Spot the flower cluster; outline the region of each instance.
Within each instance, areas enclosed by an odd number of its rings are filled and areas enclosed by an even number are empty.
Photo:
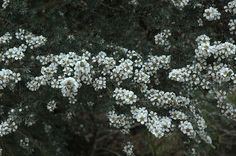
[[[188,98],[180,96],[176,96],[173,92],[166,92],[153,89],[149,89],[151,90],[147,90],[145,95],[152,105],[155,106],[163,108],[170,108],[181,107],[185,107],[189,105],[190,104],[190,100]]]
[[[9,49],[4,53],[3,54],[1,57],[2,61],[13,59],[14,60],[19,60],[23,59],[24,55],[25,56],[24,52],[26,51],[27,47],[27,46],[23,44],[18,47],[14,47]]]
[[[31,49],[33,49],[41,46],[45,44],[47,40],[46,39],[46,38],[42,36],[43,35],[37,36],[35,35],[30,32],[27,31],[23,29],[19,29],[19,31],[15,33],[16,38],[20,40],[25,40],[27,46]]]
[[[171,46],[169,40],[170,35],[171,37],[171,33],[169,29],[165,29],[165,30],[162,31],[164,32],[158,33],[158,34],[154,36],[155,44],[157,44],[157,45],[165,47],[167,49],[169,49]]]
[[[192,124],[190,122],[186,121],[181,121],[179,125],[180,130],[184,133],[182,134],[185,134],[190,137],[195,137],[196,133],[193,128]]]
[[[134,93],[134,92],[124,89],[120,88],[116,88],[114,91],[113,96],[115,99],[117,104],[120,105],[131,105],[137,102],[137,97]]]
[[[12,37],[10,33],[8,32],[6,33],[2,36],[0,38],[0,44],[3,44],[11,42],[9,41],[12,40]]]
[[[112,74],[110,78],[116,80],[119,85],[123,80],[124,80],[128,79],[129,77],[130,79],[133,73],[133,63],[130,59],[124,60],[123,59],[119,61],[122,62],[112,70]]]
[[[25,41],[25,43],[23,43],[19,46],[14,47],[9,49],[4,52],[6,53],[1,53],[0,56],[1,61],[6,62],[8,62],[8,60],[20,60],[24,58],[25,57],[25,53],[28,48],[33,49],[41,46],[45,44],[46,40],[46,38],[42,36],[37,36],[31,33],[26,31],[23,29],[18,29],[20,30],[16,32],[14,37],[19,40]],[[13,38],[13,36],[8,32],[1,36],[0,39],[0,44],[9,43]]]
[[[3,0],[2,8],[5,9],[6,9],[10,2],[10,0]]]
[[[170,56],[154,56],[150,55],[146,61],[143,60],[141,56],[137,54],[137,52],[128,50],[124,48],[118,47],[112,47],[113,49],[117,49],[118,55],[126,57],[120,58],[118,56],[117,61],[113,56],[108,56],[103,50],[93,57],[89,52],[85,51],[81,57],[72,51],[67,54],[62,53],[58,55],[38,56],[35,58],[40,61],[42,65],[41,72],[42,76],[37,76],[27,83],[27,86],[30,90],[35,91],[39,89],[43,85],[48,85],[54,88],[61,89],[63,96],[69,98],[71,103],[75,103],[75,96],[77,95],[78,89],[84,85],[89,85],[93,86],[94,90],[97,91],[101,89],[106,89],[107,82],[117,83],[118,86],[127,81],[132,81],[130,82],[137,83],[140,87],[150,82],[150,78],[155,75],[157,70],[164,69],[168,69],[170,62]],[[116,89],[114,97],[120,102],[127,102],[131,104],[135,102],[137,97],[130,91]],[[123,94],[128,95],[124,98]],[[63,73],[59,76],[58,73]],[[120,99],[121,96],[123,99]]]
[[[228,23],[230,34],[235,34],[236,36],[236,19],[230,19],[229,23]]]
[[[48,101],[47,108],[49,112],[53,112],[57,107],[57,103],[53,100],[49,102]]]
[[[27,148],[29,147],[29,142],[30,142],[29,138],[25,137],[24,139],[20,139],[20,145],[21,147],[26,149]]]
[[[203,14],[203,17],[207,18],[205,19],[209,21],[219,20],[221,15],[221,14],[218,10],[217,8],[210,7],[206,9],[205,10]]]
[[[9,85],[11,86],[15,86],[13,85],[17,83],[21,80],[20,74],[18,73],[16,73],[8,69],[2,69],[0,72],[0,89],[3,89]]]
[[[18,127],[15,121],[15,117],[16,118],[13,114],[12,116],[9,112],[9,116],[4,122],[3,120],[0,124],[0,135],[1,137],[5,135],[7,135],[11,133],[16,131]],[[15,110],[10,110],[13,111]]]
[[[215,98],[217,101],[217,107],[220,108],[222,115],[223,113],[226,117],[236,120],[236,108],[234,108],[232,103],[228,101],[227,95],[229,95],[225,92],[227,91],[219,90],[214,90],[213,93],[214,96],[215,94]]]
[[[160,138],[164,136],[165,134],[170,132],[171,131],[173,126],[172,121],[169,117],[165,116],[162,117],[157,115],[157,113],[151,111],[148,116],[148,123],[147,121],[146,125],[148,129],[156,138]]]
[[[107,113],[109,114],[107,116],[109,120],[109,124],[114,127],[120,129],[122,133],[127,134],[129,133],[130,129],[132,126],[134,122],[131,117],[127,116],[124,114],[117,114],[114,110]]]
[[[210,43],[210,38],[205,35],[201,35],[196,39],[198,46],[195,52],[195,59],[192,64],[182,68],[178,69],[173,69],[169,74],[169,78],[176,81],[186,83],[190,89],[194,89],[199,88],[207,90],[209,94],[216,99],[218,103],[218,107],[222,110],[223,114],[230,114],[226,115],[234,119],[235,119],[234,114],[235,114],[233,106],[227,102],[225,95],[219,94],[222,91],[218,89],[224,87],[228,92],[231,90],[235,90],[233,86],[234,86],[235,82],[235,78],[236,76],[234,70],[235,70],[234,65],[230,64],[232,60],[233,62],[236,51],[236,45],[228,42],[223,43],[219,42],[215,42],[212,46]],[[226,99],[224,100],[218,100],[220,99]]]
[[[236,14],[236,0],[234,0],[229,2],[228,3],[226,6],[224,6],[225,11],[230,13],[234,15]]]
[[[137,122],[141,123],[142,125],[146,123],[147,123],[148,119],[148,112],[145,107],[135,108],[137,107],[131,107],[131,112],[133,116],[134,119],[138,121]]]
[[[133,151],[134,145],[131,144],[131,142],[127,142],[123,149],[123,152],[125,152],[127,156],[134,156],[134,152]]]
[[[45,45],[48,39],[41,35],[38,36],[21,28],[13,34],[8,32],[0,36],[0,44],[1,48],[0,59],[1,66],[0,75],[0,90],[9,92],[15,89],[20,93],[24,91],[23,95],[18,95],[23,102],[18,102],[20,107],[26,102],[37,99],[26,94],[34,95],[41,94],[46,90],[50,92],[50,98],[63,101],[68,100],[70,104],[65,106],[66,111],[56,110],[59,105],[53,100],[45,102],[45,108],[53,115],[60,116],[63,111],[66,120],[81,114],[76,112],[80,108],[77,104],[85,109],[91,109],[99,107],[99,101],[109,107],[104,112],[107,116],[110,126],[120,130],[124,135],[129,135],[131,129],[137,126],[144,128],[156,138],[161,138],[174,131],[180,132],[193,141],[199,142],[204,141],[209,144],[213,142],[208,135],[206,122],[200,109],[206,104],[213,103],[220,109],[221,113],[231,119],[236,120],[236,110],[227,95],[236,90],[236,73],[235,62],[236,46],[233,39],[228,39],[227,34],[223,34],[224,41],[211,42],[211,38],[205,35],[197,36],[196,41],[196,49],[187,56],[194,55],[189,64],[177,69],[169,69],[180,62],[179,58],[175,58],[172,64],[170,55],[160,55],[145,54],[114,45],[108,45],[104,47],[105,42],[101,41],[102,46],[94,49],[104,48],[103,51],[95,51],[91,53],[85,50],[74,52],[57,53],[40,56],[27,52]],[[224,6],[225,11],[232,16],[229,21],[225,21],[225,14],[219,12],[220,8],[211,7],[207,8],[202,4],[208,2],[193,2],[195,13],[201,12],[195,17],[200,27],[195,27],[194,22],[183,29],[174,27],[185,25],[177,20],[169,21],[176,17],[188,17],[183,12],[175,16],[168,15],[164,29],[162,25],[156,27],[156,20],[162,19],[161,14],[150,23],[152,28],[163,30],[154,36],[155,47],[161,47],[165,51],[177,49],[184,45],[185,49],[193,48],[190,39],[192,35],[199,34],[195,31],[188,35],[189,29],[203,30],[209,23],[203,24],[203,18],[209,21],[228,23],[230,36],[236,35],[236,19],[232,18],[236,14],[236,0],[231,0],[225,5],[211,4],[211,6]],[[19,125],[17,116],[9,113],[7,119],[3,116],[0,125],[0,137],[4,136],[16,131]],[[37,113],[31,111],[24,119],[19,115],[26,126],[31,126],[36,123]],[[192,2],[189,0],[171,0],[174,6],[181,10]],[[134,156],[133,145],[128,141],[123,150],[128,156]],[[181,35],[181,39],[189,37],[188,41],[181,45],[172,36],[171,31]],[[77,42],[77,34],[66,34],[67,40],[71,43]],[[20,145],[25,148],[29,146],[30,139],[26,137],[20,141]],[[3,0],[2,9],[6,9],[11,0]],[[206,28],[213,31],[212,37],[221,38],[215,29]],[[139,5],[138,0],[130,0],[125,4]],[[149,42],[147,49],[154,53],[152,42]],[[85,102],[86,108],[82,106],[87,97],[87,92],[93,96]],[[13,26],[21,26],[13,22],[14,17],[8,22]],[[22,9],[21,14],[25,15],[27,9]],[[142,15],[147,10],[140,8]],[[165,6],[166,2],[160,2],[161,6]],[[6,93],[1,93],[0,97],[5,97]],[[128,8],[119,5],[119,9]],[[177,9],[168,6],[168,9]],[[53,127],[48,126],[47,131]],[[200,7],[200,12],[195,8]],[[140,44],[135,48],[140,49]],[[187,22],[192,18],[186,18]],[[84,46],[84,42],[78,45]],[[94,45],[89,43],[92,49]],[[168,73],[168,79],[164,78]],[[4,107],[2,114],[6,112]],[[51,41],[48,45],[53,46]],[[66,32],[75,32],[70,30]]]
[[[93,86],[96,91],[101,89],[105,89],[106,87],[106,77],[98,77],[100,78],[95,78],[93,82]]]
[[[176,7],[181,10],[186,6],[187,6],[190,0],[171,0],[175,7]]]

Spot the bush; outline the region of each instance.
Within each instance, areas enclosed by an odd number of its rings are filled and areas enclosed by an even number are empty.
[[[0,32],[0,61],[1,116],[0,131],[0,155],[14,156],[39,155],[46,156],[129,155],[200,155],[233,155],[235,146],[236,112],[235,105],[235,88],[236,78],[235,69],[236,1],[194,0],[101,0],[97,1],[89,0],[42,0],[38,1],[28,0],[4,0],[0,12],[0,21],[2,28]]]

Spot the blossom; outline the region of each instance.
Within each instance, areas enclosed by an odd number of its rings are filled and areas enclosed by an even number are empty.
[[[68,77],[68,78],[63,79],[60,84],[61,84],[61,90],[62,94],[64,97],[68,97],[75,96],[77,94],[79,86],[78,82],[73,78],[72,77]]]
[[[117,104],[120,105],[131,105],[135,103],[136,101],[137,103],[137,96],[133,93],[135,92],[124,89],[120,88],[116,88],[114,91],[113,96],[115,99]]]
[[[210,7],[206,9],[205,10],[203,16],[204,17],[209,21],[219,20],[221,15],[221,14],[217,9],[217,8]]]

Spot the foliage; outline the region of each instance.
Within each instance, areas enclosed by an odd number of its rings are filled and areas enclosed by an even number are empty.
[[[236,116],[235,101],[235,61],[236,47],[235,43],[236,27],[236,0],[230,0],[125,0],[25,0],[3,0],[0,12],[1,35],[0,40],[0,115],[0,138],[1,155],[12,156],[48,156],[127,155],[209,155],[225,155],[229,156],[235,153]]]

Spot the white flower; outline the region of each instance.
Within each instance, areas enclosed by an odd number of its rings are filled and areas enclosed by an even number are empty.
[[[0,44],[2,44],[9,43],[12,38],[11,34],[8,32],[6,33],[2,36],[0,38]]]
[[[235,34],[236,36],[236,19],[230,19],[229,23],[228,23],[230,34]]]
[[[140,124],[145,124],[147,122],[148,118],[148,112],[145,107],[138,108],[134,107],[132,107],[131,112],[133,116],[133,118],[137,120],[137,122],[142,123]]]
[[[181,10],[186,6],[187,6],[190,0],[171,0],[175,7],[176,7]]]
[[[135,147],[130,143],[132,142],[127,142],[123,149],[123,150],[126,154],[128,156],[134,156],[133,148]]]
[[[121,63],[112,70],[111,76],[110,78],[115,80],[115,82],[116,80],[118,84],[121,84],[123,80],[125,80],[129,78],[131,78],[131,77],[133,74],[133,62],[129,59],[125,60],[120,60]]]
[[[22,45],[18,47],[14,47],[9,49],[3,54],[2,59],[4,61],[8,59],[20,60],[23,59],[24,55],[25,56],[24,52],[26,51],[27,47],[26,45],[22,44]]]
[[[57,107],[56,102],[53,100],[49,102],[48,101],[47,108],[49,111],[49,112],[53,112]]]
[[[137,102],[137,96],[133,93],[135,92],[124,89],[120,88],[116,88],[113,93],[113,97],[115,98],[117,104],[120,105],[131,105]]]
[[[203,16],[204,17],[209,21],[219,20],[221,15],[221,14],[217,9],[217,8],[210,7],[206,9],[205,10]]]
[[[4,89],[6,87],[10,85],[13,85],[17,83],[21,80],[20,74],[19,73],[15,73],[12,71],[8,69],[2,69],[0,72],[0,89]]]
[[[73,78],[72,77],[68,77],[68,78],[63,79],[60,84],[61,86],[61,91],[64,97],[69,97],[73,96],[72,97],[76,95],[78,91],[79,85],[77,81]]]
[[[234,16],[236,13],[236,0],[234,0],[229,2],[228,2],[227,6],[224,6],[225,11],[233,14]]]
[[[5,9],[6,9],[10,2],[10,0],[3,0],[2,8]]]
[[[107,117],[108,115],[109,123],[110,125],[116,128],[120,128],[122,131],[122,132],[126,134],[130,132],[129,131],[133,122],[131,118],[123,114],[118,114],[114,111],[109,111]]]
[[[179,127],[183,134],[185,134],[190,137],[194,138],[196,135],[196,133],[193,128],[192,124],[188,121],[180,121]]]
[[[105,89],[106,87],[106,77],[100,77],[95,79],[94,78],[93,85],[93,86],[96,91],[100,89]]]
[[[7,135],[11,133],[16,131],[18,127],[15,121],[15,116],[9,115],[9,118],[8,116],[7,120],[1,122],[0,125],[0,137],[5,136],[3,135]]]
[[[164,32],[158,33],[158,34],[154,36],[155,41],[155,45],[156,44],[160,46],[164,46],[167,50],[171,47],[170,43],[168,39],[171,35],[171,33],[169,29],[165,29],[165,30],[162,31]]]

